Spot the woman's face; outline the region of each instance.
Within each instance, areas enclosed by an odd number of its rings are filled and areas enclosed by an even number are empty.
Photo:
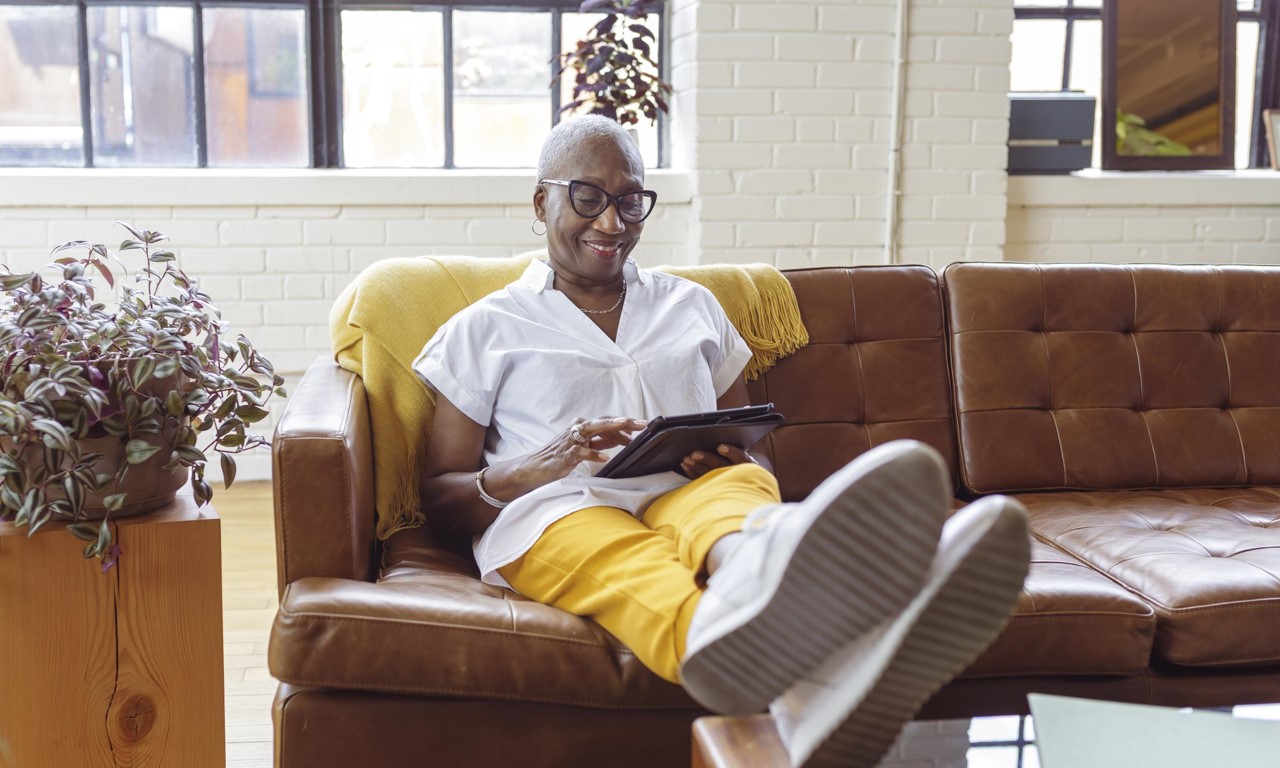
[[[568,186],[539,183],[534,196],[535,211],[546,224],[546,236],[551,265],[558,273],[584,283],[599,284],[616,281],[628,256],[638,242],[643,229],[643,223],[627,223],[620,218],[616,204],[611,204],[597,217],[588,219],[578,215],[570,202]],[[588,182],[614,195],[643,190],[644,178],[643,164],[635,147],[623,147],[611,139],[598,139],[586,145],[559,170],[561,180]]]

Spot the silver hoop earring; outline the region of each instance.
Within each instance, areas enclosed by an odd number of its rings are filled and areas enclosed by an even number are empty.
[[[540,219],[535,218],[531,224],[531,230],[535,235],[540,237],[545,235],[546,233],[545,223]],[[544,223],[544,228],[542,232],[538,232],[536,229],[536,223]]]

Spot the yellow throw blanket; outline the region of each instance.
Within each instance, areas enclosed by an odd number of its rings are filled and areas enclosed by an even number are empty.
[[[435,256],[381,260],[368,267],[341,293],[330,313],[330,327],[335,359],[341,367],[362,377],[368,400],[374,447],[374,470],[378,538],[384,540],[401,529],[422,525],[426,521],[419,497],[419,486],[434,407],[433,394],[410,367],[436,330],[462,308],[518,279],[532,258],[546,258],[544,250],[505,259]],[[699,283],[711,290],[754,354],[746,367],[746,378],[754,380],[776,362],[809,342],[791,286],[780,272],[764,264],[658,268]]]

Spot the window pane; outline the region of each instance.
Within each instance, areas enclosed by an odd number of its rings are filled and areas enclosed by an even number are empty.
[[[1239,22],[1237,26],[1236,103],[1236,126],[1235,149],[1237,169],[1250,167],[1251,155],[1251,142],[1254,124],[1254,106],[1256,71],[1258,60],[1259,24],[1255,22]],[[1258,137],[1265,142],[1265,132]]]
[[[566,12],[562,14],[562,53],[575,50],[579,41],[586,37],[589,30],[602,18],[604,14],[582,14]],[[646,167],[658,167],[658,126],[643,118],[638,125],[634,126]],[[573,102],[574,77],[570,71],[560,81],[560,103],[564,105]],[[654,33],[655,39],[661,39],[660,16],[651,12],[643,23]],[[573,114],[580,114],[581,110]]]
[[[1068,0],[1015,0],[1014,5],[1015,8],[1022,7],[1033,7],[1037,8],[1050,7],[1066,8]]]
[[[1078,8],[1101,8],[1102,0],[1075,0],[1073,5]]]
[[[206,8],[203,12],[206,108],[208,141],[207,156],[208,166],[309,166],[304,10],[296,9]]]
[[[1069,89],[1082,91],[1095,97],[1092,167],[1100,166],[1101,146],[1099,128],[1101,116],[1101,46],[1102,24],[1101,20],[1077,20],[1073,22],[1072,41],[1071,70],[1069,80]]]
[[[967,752],[967,768],[1017,768],[1018,764],[1019,748],[1015,746],[1001,747],[995,747],[973,746]]]
[[[0,73],[5,73],[0,79],[0,165],[78,166],[83,164],[83,135],[80,109],[76,11],[74,6],[46,7],[0,5]]]
[[[548,13],[455,11],[453,15],[454,117],[454,164],[459,167],[530,167],[536,165],[538,152],[551,123],[548,83],[551,70],[550,18]]]
[[[95,166],[194,166],[196,162],[193,97],[193,10],[189,7],[91,6],[88,11],[90,91]]]
[[[439,167],[444,165],[443,18],[441,12],[387,11],[346,11],[341,11],[341,25],[344,164],[348,167]]]
[[[1066,22],[1062,20],[1032,20],[1015,20],[1012,36],[1012,53],[1010,69],[1010,89],[1014,91],[1060,91],[1062,87],[1062,69],[1065,47]]]
[[[1017,741],[1019,734],[1020,716],[1007,716],[981,717],[971,719],[968,733],[971,744],[979,744],[987,742]]]

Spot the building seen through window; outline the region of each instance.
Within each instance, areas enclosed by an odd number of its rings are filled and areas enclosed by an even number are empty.
[[[403,2],[323,4],[316,0],[226,4],[213,0],[199,4],[6,3],[0,4],[0,121],[0,165],[92,167],[370,167],[481,168],[533,166],[542,139],[571,91],[572,81],[552,88],[553,53],[572,50],[602,15],[576,13],[577,2],[444,3],[421,7]],[[659,165],[659,126],[639,125],[639,143],[648,166]],[[646,24],[661,36],[660,5],[654,5]]]
[[[1100,167],[1102,82],[1102,0],[1015,0],[1015,14],[1010,71],[1010,91],[1081,91],[1096,97],[1093,167]],[[1261,44],[1267,25],[1276,24],[1277,12],[1275,0],[1237,0],[1236,55],[1235,164],[1238,169],[1261,164],[1261,149],[1267,143],[1262,128],[1260,94],[1265,85],[1263,73],[1276,71],[1280,52]]]

